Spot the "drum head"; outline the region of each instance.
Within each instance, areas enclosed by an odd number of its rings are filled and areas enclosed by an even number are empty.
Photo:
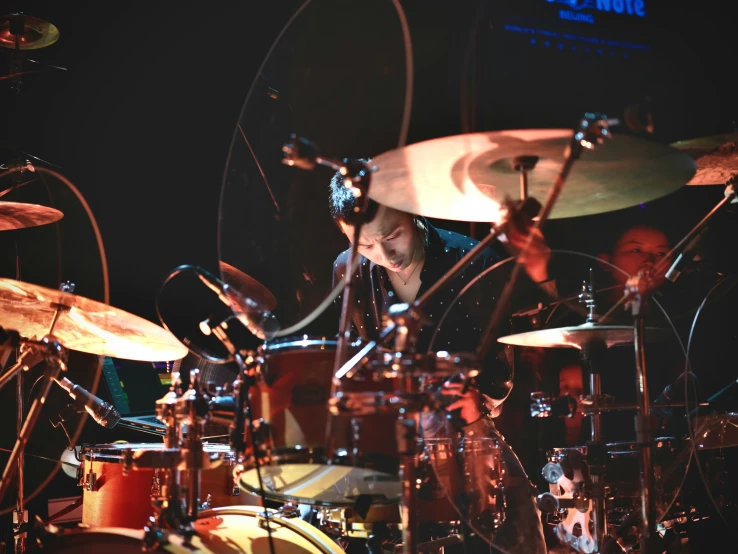
[[[264,491],[267,498],[279,501],[292,501],[313,505],[341,507],[352,507],[363,499],[371,499],[371,504],[390,504],[399,502],[402,494],[402,488],[398,477],[373,470],[346,466],[310,464],[287,464],[276,466],[267,466],[260,469]],[[240,485],[248,491],[258,495],[260,491],[258,472],[254,469],[242,473],[239,478]]]

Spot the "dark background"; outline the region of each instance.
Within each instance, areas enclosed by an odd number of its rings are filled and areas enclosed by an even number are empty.
[[[231,141],[246,95],[273,40],[300,2],[276,2],[4,2],[4,12],[20,11],[55,23],[62,35],[56,44],[31,54],[30,58],[67,68],[66,72],[50,69],[27,77],[17,108],[8,81],[0,81],[5,129],[14,131],[4,142],[61,167],[58,171],[80,188],[99,224],[109,261],[111,305],[156,322],[155,291],[174,267],[187,262],[218,272],[217,236],[219,195]],[[537,127],[571,127],[584,110],[619,112],[649,96],[656,121],[655,139],[663,143],[733,131],[736,113],[732,21],[715,0],[686,5],[650,0],[645,22],[597,15],[602,34],[629,38],[652,46],[651,52],[584,52],[582,45],[531,44],[529,38],[500,31],[508,21],[551,22],[550,6],[532,0],[526,3],[442,2],[405,2],[415,56],[415,92],[408,143],[464,132]],[[316,29],[324,29],[320,43],[301,44],[296,54],[302,67],[311,69],[320,94],[311,94],[308,78],[290,92],[305,104],[296,120],[307,130],[325,122],[323,135],[313,137],[334,157],[375,155],[396,146],[404,79],[401,37],[390,2],[379,3],[373,19],[354,18],[325,1]],[[59,226],[5,233],[0,254],[3,276],[14,278],[16,255],[19,251],[24,280],[55,288],[61,278],[76,281],[78,294],[102,300],[99,260],[89,224],[75,199],[58,183],[51,183],[54,200],[66,214]],[[666,198],[626,212],[549,223],[547,234],[551,245],[597,253],[616,227],[646,212],[651,220],[666,225],[675,241],[722,196],[722,187],[685,187]],[[371,110],[353,113],[335,101],[343,95],[372,102]],[[48,203],[43,188],[29,189],[3,199]],[[337,232],[331,236],[326,260],[346,246]],[[446,227],[480,236],[485,228],[453,223]],[[342,51],[353,53],[343,66],[335,62]],[[320,64],[325,56],[332,56],[333,64]]]

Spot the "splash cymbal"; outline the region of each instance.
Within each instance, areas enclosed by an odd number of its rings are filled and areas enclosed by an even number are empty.
[[[16,330],[25,337],[39,339],[47,335],[58,309],[58,317],[51,334],[66,348],[92,354],[117,358],[144,361],[172,361],[181,359],[188,353],[187,348],[168,331],[149,321],[109,305],[69,293],[28,283],[2,278],[0,282],[0,320],[4,328]]]
[[[0,201],[0,231],[13,230],[44,225],[58,221],[63,218],[63,213],[56,209],[40,205],[15,202],[4,202]]]
[[[233,288],[243,296],[251,299],[267,311],[273,311],[277,304],[276,299],[270,290],[269,290],[257,280],[223,261],[219,263],[223,280],[228,286]]]
[[[520,156],[536,156],[538,160],[534,168],[528,172],[528,194],[543,203],[563,164],[565,150],[571,139],[572,131],[564,129],[527,129],[464,134],[425,141],[383,153],[371,160],[377,169],[372,178],[369,196],[377,202],[410,213],[449,220],[494,222],[499,220],[499,207],[506,197],[520,199],[520,176],[513,161]],[[590,151],[585,151],[574,164],[550,217],[554,219],[590,215],[626,208],[659,198],[677,190],[695,174],[695,163],[689,156],[676,149],[639,138],[625,135],[613,135],[610,140]]]
[[[604,342],[608,348],[617,345],[633,344],[634,338],[633,326],[615,325],[601,325],[594,323],[586,323],[578,326],[544,329],[500,337],[497,342],[519,346],[549,348],[560,348],[564,347],[580,349],[594,342]],[[649,340],[663,340],[668,334],[661,328],[646,328],[646,335]]]
[[[0,47],[11,49],[16,49],[16,37],[18,40],[18,46],[20,50],[32,50],[44,48],[56,42],[60,35],[57,27],[50,23],[41,19],[23,14],[17,13],[0,17]]]
[[[671,146],[691,156],[696,162],[697,170],[694,176],[687,184],[692,185],[724,185],[732,177],[738,173],[738,133],[728,133],[675,142]]]

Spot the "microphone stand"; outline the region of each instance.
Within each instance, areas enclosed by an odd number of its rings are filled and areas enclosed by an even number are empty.
[[[356,279],[352,271],[357,255],[356,249],[369,204],[368,194],[371,178],[371,169],[363,162],[351,162],[345,159],[341,161],[320,156],[316,145],[307,139],[293,134],[283,148],[285,156],[282,161],[285,165],[298,167],[305,170],[312,170],[317,165],[323,165],[339,171],[344,177],[344,186],[350,189],[356,200],[355,214],[356,220],[354,227],[353,240],[348,252],[347,269],[346,273],[333,374],[337,375],[346,361],[351,337],[351,329],[356,287]],[[332,417],[326,427],[326,445],[332,445]],[[335,396],[340,386],[340,380],[332,379],[331,397]],[[332,448],[328,448],[327,456],[332,456]]]
[[[4,497],[18,469],[18,462],[21,457],[42,409],[45,403],[53,382],[57,379],[61,371],[66,371],[67,350],[49,335],[40,341],[25,341],[27,346],[21,353],[16,363],[0,377],[0,388],[22,371],[26,371],[42,361],[46,361],[48,365],[44,375],[44,383],[39,394],[34,400],[19,431],[17,439],[1,478],[0,487],[0,500]],[[23,499],[19,499],[18,505],[23,504]]]
[[[664,259],[652,269],[641,270],[638,274],[627,281],[624,299],[629,306],[633,317],[637,402],[639,411],[635,418],[636,440],[641,451],[640,462],[641,492],[641,553],[650,554],[656,551],[654,547],[655,531],[655,517],[654,478],[652,470],[651,449],[656,426],[655,419],[651,414],[650,399],[647,380],[647,367],[645,353],[645,316],[650,295],[649,285],[654,275],[658,275],[665,265],[664,261],[669,260],[700,232],[712,217],[727,204],[736,200],[735,186],[738,180],[735,175],[726,182],[725,196],[671,251]]]

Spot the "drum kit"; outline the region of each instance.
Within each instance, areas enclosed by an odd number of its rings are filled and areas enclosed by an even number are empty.
[[[495,543],[495,533],[510,516],[506,488],[509,477],[500,442],[492,436],[427,436],[425,421],[445,417],[447,403],[438,393],[439,384],[456,379],[468,387],[484,368],[480,362],[495,344],[547,348],[576,348],[586,357],[596,350],[631,344],[636,364],[636,404],[614,405],[601,390],[597,364],[589,364],[590,393],[574,400],[536,393],[531,397],[533,417],[580,413],[590,418],[592,437],[585,446],[553,449],[543,472],[552,489],[536,497],[538,508],[552,519],[560,543],[577,552],[608,552],[622,527],[635,528],[643,553],[660,552],[655,540],[670,507],[661,494],[671,460],[684,458],[672,441],[656,436],[645,355],[646,343],[664,330],[644,325],[655,278],[723,208],[736,201],[735,181],[738,165],[734,134],[666,145],[613,131],[620,122],[602,114],[586,113],[574,129],[530,129],[467,134],[422,142],[381,154],[367,164],[325,157],[308,139],[292,136],[283,149],[285,164],[309,171],[320,164],[341,172],[357,199],[359,214],[366,214],[368,199],[413,214],[460,221],[492,222],[490,234],[415,301],[387,308],[379,340],[354,344],[350,334],[355,295],[353,272],[347,271],[337,340],[294,335],[278,339],[272,313],[278,301],[264,285],[230,265],[221,262],[222,280],[199,268],[188,267],[231,310],[227,319],[200,322],[200,331],[218,339],[240,371],[234,382],[205,383],[196,368],[185,376],[173,371],[171,389],[155,404],[156,416],[166,427],[163,444],[134,443],[86,445],[80,451],[77,473],[82,490],[83,526],[70,530],[29,522],[20,485],[15,518],[16,553],[27,549],[24,538],[32,529],[37,541],[32,549],[57,553],[149,550],[177,552],[437,552],[470,551],[485,542],[491,550],[509,551]],[[539,229],[549,220],[605,213],[661,198],[685,185],[724,185],[726,195],[673,249],[660,265],[630,276],[619,304],[630,309],[633,325],[608,325],[608,315],[596,317],[592,298],[584,296],[590,314],[584,324],[500,336],[499,330],[520,271],[517,260],[476,352],[416,352],[419,329],[430,323],[422,310],[429,300],[505,232],[507,223],[523,212],[533,210],[532,228]],[[109,305],[76,295],[69,284],[58,290],[0,278],[0,318],[3,360],[0,388],[43,361],[46,379],[26,415],[20,397],[18,437],[0,482],[0,498],[4,498],[16,476],[22,484],[24,448],[54,382],[86,400],[88,411],[103,425],[114,426],[116,410],[64,378],[68,350],[143,361],[181,360],[189,350],[162,319],[162,327]],[[0,20],[0,45],[18,51],[48,46],[59,37],[54,25],[16,14]],[[696,423],[691,450],[737,446],[733,414],[711,414]],[[41,206],[0,202],[0,231],[58,222],[63,213]],[[600,426],[601,414],[615,410],[635,410],[635,443],[607,443]],[[265,342],[258,349],[245,349],[231,337],[235,320]],[[230,426],[229,444],[208,443],[203,434],[207,422]],[[351,248],[348,267],[355,266],[359,255]]]

